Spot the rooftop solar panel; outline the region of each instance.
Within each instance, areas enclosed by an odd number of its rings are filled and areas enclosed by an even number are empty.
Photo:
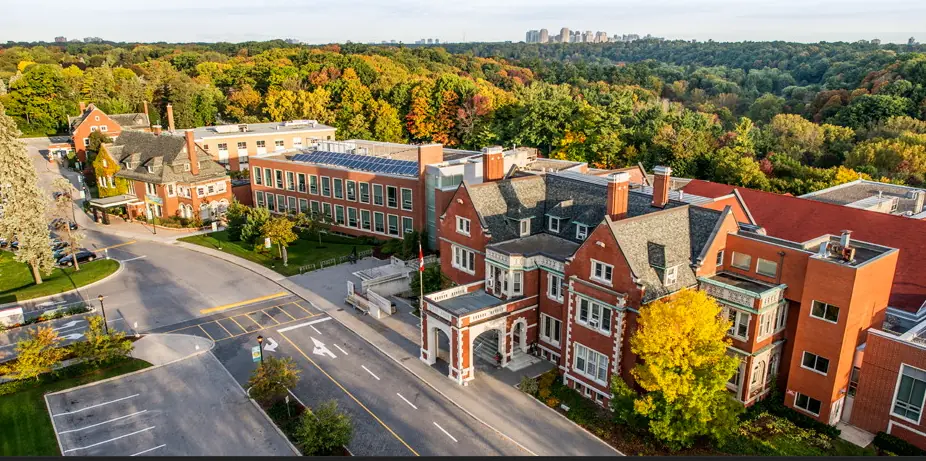
[[[377,173],[392,174],[415,177],[418,175],[418,163],[414,161],[402,160],[364,155],[319,151],[308,153],[302,153],[291,156],[292,161],[344,167],[350,169]]]

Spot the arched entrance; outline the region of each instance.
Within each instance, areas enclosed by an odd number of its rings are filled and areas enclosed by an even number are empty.
[[[527,323],[525,319],[522,318],[515,321],[512,326],[512,346],[520,351],[525,353],[528,351],[527,338]],[[512,352],[516,352],[514,349]]]
[[[476,336],[472,343],[472,352],[470,356],[473,358],[473,365],[478,369],[490,369],[501,365],[504,354],[504,332],[498,329],[489,329]]]

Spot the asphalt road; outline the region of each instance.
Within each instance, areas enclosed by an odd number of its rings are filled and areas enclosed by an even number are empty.
[[[29,325],[19,328],[0,332],[0,363],[10,360],[16,356],[15,347],[18,342],[28,337],[30,333],[41,327],[49,327],[57,331],[62,340],[62,345],[67,345],[83,339],[88,326],[86,317],[101,314],[97,311]],[[110,331],[121,331],[130,333],[128,326],[122,318],[107,318]]]

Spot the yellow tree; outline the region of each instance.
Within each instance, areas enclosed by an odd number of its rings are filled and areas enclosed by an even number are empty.
[[[270,239],[271,243],[277,245],[280,256],[286,267],[288,260],[286,249],[289,244],[299,237],[293,232],[294,222],[283,216],[278,216],[271,218],[264,223],[261,229],[262,236]]]
[[[735,427],[737,414],[741,409],[726,389],[726,384],[738,366],[738,360],[726,352],[730,341],[726,337],[730,322],[720,317],[721,307],[701,290],[685,290],[670,300],[659,300],[643,307],[640,312],[639,328],[630,340],[632,352],[638,355],[638,363],[631,372],[645,393],[634,401],[634,411],[647,420],[650,433],[673,449],[689,446],[699,437],[707,435],[722,441]]]
[[[13,368],[18,379],[36,378],[43,373],[48,372],[67,355],[67,351],[59,346],[62,340],[51,327],[39,327],[37,330],[30,332],[28,338],[19,342],[16,346],[17,360]]]

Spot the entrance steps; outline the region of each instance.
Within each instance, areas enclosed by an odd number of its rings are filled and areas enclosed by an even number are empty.
[[[508,363],[506,368],[511,371],[518,371],[541,361],[540,358],[521,351],[520,348],[515,348],[515,352],[513,353],[512,358]]]
[[[496,362],[495,358],[498,348],[497,336],[485,334],[476,338],[474,342],[473,350],[476,357],[486,362],[494,365]]]

